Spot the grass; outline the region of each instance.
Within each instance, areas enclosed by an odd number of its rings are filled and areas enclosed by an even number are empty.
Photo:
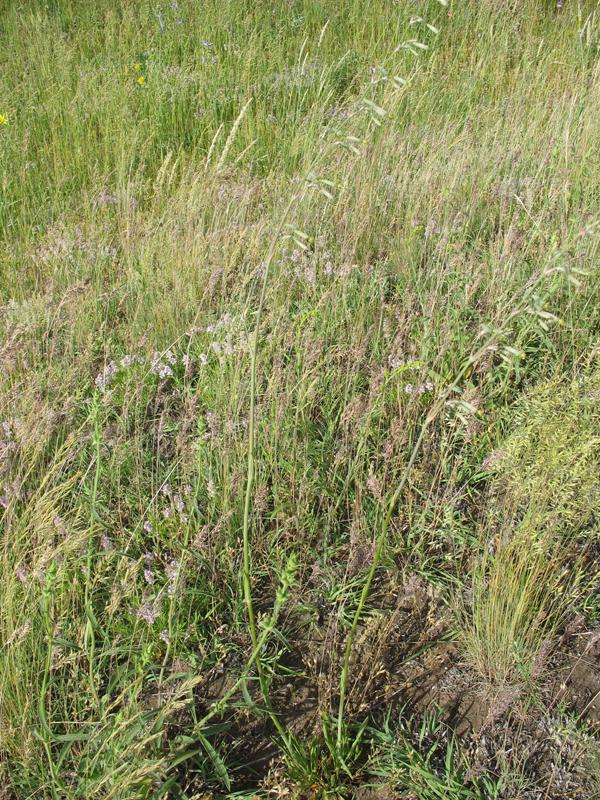
[[[0,399],[0,783],[7,798],[352,797],[367,783],[425,798],[534,797],[542,778],[494,753],[473,756],[466,740],[404,694],[405,667],[377,661],[385,645],[370,632],[407,624],[405,663],[416,661],[440,638],[455,640],[460,686],[516,695],[526,684],[530,715],[549,697],[544,652],[559,653],[574,617],[591,631],[600,618],[592,587],[598,571],[597,494],[598,279],[599,7],[591,0],[568,1],[559,15],[551,4],[418,0],[169,3],[33,2],[0,4]],[[585,752],[578,752],[574,792],[589,798]],[[431,602],[432,620],[418,609]],[[548,783],[545,797],[562,796]],[[575,700],[566,712],[580,719]]]

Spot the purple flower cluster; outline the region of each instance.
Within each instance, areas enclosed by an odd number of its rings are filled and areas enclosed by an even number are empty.
[[[145,601],[134,613],[137,618],[144,621],[149,625],[153,625],[156,620],[160,615],[160,603],[158,598],[155,598],[154,601]]]
[[[145,570],[144,568],[144,579],[147,584],[151,585],[155,583],[155,577],[153,572],[150,568],[146,568]]]
[[[405,385],[404,390],[406,394],[417,394],[421,395],[433,391],[434,386],[431,381],[427,381],[426,383],[417,385],[409,383]]]
[[[15,568],[15,574],[17,578],[21,583],[26,583],[28,576],[28,571],[24,565],[21,564]]]
[[[94,382],[97,388],[103,393],[106,391],[113,379],[121,369],[126,369],[136,364],[143,363],[143,359],[137,355],[131,355],[127,354],[121,358],[118,364],[113,360],[105,364],[104,368],[96,377]]]
[[[6,487],[4,494],[0,495],[0,507],[7,509],[11,500],[15,500],[15,501],[31,496],[31,491],[24,493],[22,489],[22,482],[18,477]]]
[[[0,438],[0,459],[7,457],[12,452],[17,449],[17,443],[15,439],[16,430],[18,423],[4,420],[0,427],[0,431],[2,438]]]
[[[154,352],[151,367],[151,372],[160,378],[163,379],[174,376],[172,367],[177,363],[177,359],[169,348],[165,353]]]
[[[105,392],[113,377],[117,373],[118,369],[116,363],[111,361],[105,365],[101,373],[98,374],[95,379],[95,385],[101,392]]]
[[[167,17],[161,8],[156,15],[158,22],[160,33],[164,32],[167,26]],[[179,12],[178,3],[174,0],[170,4],[170,12]],[[180,16],[175,16],[173,17],[175,24],[180,25],[184,22]],[[167,9],[167,14],[169,14],[169,9]]]
[[[178,579],[180,571],[180,562],[176,559],[172,559],[167,566],[166,570],[165,570],[168,581],[167,592],[170,598],[174,597],[177,587]]]
[[[188,521],[188,517],[184,510],[186,509],[184,496],[188,496],[191,492],[191,486],[184,486],[183,495],[178,492],[174,492],[170,484],[164,483],[159,490],[161,495],[171,503],[162,510],[162,515],[164,519],[171,519],[176,511],[179,516],[180,521],[185,525]]]

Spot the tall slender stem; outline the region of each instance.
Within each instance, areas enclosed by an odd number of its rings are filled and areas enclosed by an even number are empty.
[[[275,252],[276,246],[290,211],[297,198],[292,197],[286,207],[275,232],[263,267],[262,283],[250,353],[250,398],[247,457],[247,471],[242,533],[243,543],[243,580],[244,598],[253,649],[256,653],[256,661],[261,693],[268,712],[275,726],[286,743],[288,738],[283,727],[271,707],[266,680],[260,656],[259,640],[252,596],[251,575],[250,534],[251,503],[255,472],[255,443],[256,389],[257,359],[259,335],[270,268]]]

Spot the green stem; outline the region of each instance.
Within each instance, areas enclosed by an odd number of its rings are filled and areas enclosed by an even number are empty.
[[[275,248],[293,204],[297,201],[298,197],[292,197],[286,207],[273,237],[264,265],[264,271],[250,355],[250,398],[248,438],[247,470],[242,533],[243,541],[243,582],[244,598],[249,625],[252,644],[255,655],[261,692],[268,714],[283,740],[287,745],[288,737],[271,706],[267,682],[260,656],[259,642],[252,596],[251,578],[250,531],[250,512],[255,470],[254,460],[255,444],[256,372],[259,334],[270,268],[275,252]]]

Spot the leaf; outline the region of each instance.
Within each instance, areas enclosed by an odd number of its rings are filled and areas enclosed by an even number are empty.
[[[229,791],[231,787],[231,780],[226,766],[221,756],[208,740],[202,733],[198,733],[198,738],[210,759],[215,769],[216,774]]]

